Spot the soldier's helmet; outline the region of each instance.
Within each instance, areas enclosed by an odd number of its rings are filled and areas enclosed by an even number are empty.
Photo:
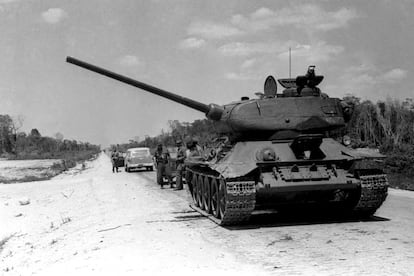
[[[182,141],[181,140],[177,140],[176,143],[177,146],[181,146],[182,145]]]

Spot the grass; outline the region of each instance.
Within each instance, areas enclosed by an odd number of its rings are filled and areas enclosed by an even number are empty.
[[[82,162],[94,160],[99,154],[95,151],[74,151],[70,152],[67,152],[52,156],[54,160],[56,158],[61,159],[61,161],[54,162],[50,168],[45,168],[43,173],[36,175],[27,175],[21,178],[14,178],[0,177],[0,183],[6,184],[27,182],[48,180],[57,175],[71,168],[75,167],[78,163],[82,163],[82,169],[85,169],[84,163]],[[19,158],[12,158],[15,160],[40,159],[47,159],[48,155],[28,155],[24,156],[20,155]]]
[[[9,178],[0,177],[0,183],[5,184],[20,183],[27,182],[38,181],[47,180],[59,174],[60,173],[55,173],[57,174],[52,174],[41,176],[26,176],[22,178],[13,178],[9,179]]]
[[[96,155],[100,152],[99,151],[93,150],[89,150],[87,151],[74,151],[54,152],[50,152],[40,153],[36,151],[34,152],[27,152],[29,153],[24,152],[14,156],[9,156],[9,158],[7,159],[14,160],[22,160],[45,159],[60,159],[70,161],[82,161],[92,159]]]
[[[398,173],[389,173],[387,175],[390,187],[394,188],[399,189],[414,191],[414,176]]]

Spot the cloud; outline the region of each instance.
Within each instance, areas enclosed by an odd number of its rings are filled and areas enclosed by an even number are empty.
[[[3,12],[7,9],[4,6],[9,4],[20,1],[21,0],[0,0],[0,12]],[[3,6],[1,6],[2,4]]]
[[[345,93],[356,93],[359,95],[363,95],[365,91],[371,91],[373,87],[377,84],[378,80],[376,76],[378,75],[378,69],[371,63],[364,63],[358,66],[350,66],[344,70],[340,76],[339,81],[341,86]]]
[[[218,50],[222,55],[227,56],[248,56],[256,54],[264,54],[279,53],[284,50],[289,48],[291,42],[257,42],[253,43],[241,42],[235,42],[226,44],[219,47]]]
[[[306,61],[315,63],[328,61],[333,57],[343,52],[344,51],[344,47],[337,45],[332,45],[328,44],[324,41],[319,41],[314,44],[309,45],[307,44],[300,44],[294,41],[281,42],[275,41],[273,42],[258,42],[254,43],[236,42],[226,44],[219,47],[218,52],[225,56],[247,56],[271,54],[277,55],[278,59],[284,60],[288,59],[289,55],[288,49],[292,46],[292,52],[291,50],[292,57],[305,59]]]
[[[225,74],[225,78],[231,80],[256,80],[260,78],[256,74],[249,72],[237,72],[239,73],[234,72],[230,72],[230,73]]]
[[[227,37],[230,37],[243,34],[243,32],[237,28],[226,24],[219,24],[211,22],[193,22],[188,28],[187,33],[192,36],[198,36],[203,38],[212,39],[219,39]]]
[[[44,21],[50,24],[55,24],[59,22],[67,16],[66,12],[63,9],[59,8],[49,8],[48,10],[42,13],[42,17]]]
[[[270,72],[281,72],[281,67],[285,66],[277,62],[274,58],[270,58],[267,56],[259,56],[261,57],[248,58],[240,62],[238,66],[234,67],[228,72],[224,74],[224,78],[232,80],[248,80],[246,81],[255,80],[264,80],[265,76],[269,75]]]
[[[251,18],[255,19],[259,19],[268,17],[273,16],[274,12],[268,8],[264,7],[263,7],[261,8],[260,8],[251,14]]]
[[[262,60],[257,58],[249,58],[240,63],[240,64],[238,68],[236,66],[232,72],[228,72],[224,74],[224,78],[231,80],[257,80],[262,78],[262,71],[263,67],[260,65],[263,65]]]
[[[289,46],[294,45],[291,52],[293,62],[296,68],[301,68],[306,69],[308,65],[314,64],[319,65],[322,63],[332,62],[336,57],[344,51],[344,47],[336,45],[331,45],[323,41],[319,41],[314,44],[299,44],[293,41],[289,41],[281,43],[279,42],[259,43],[243,43],[239,42],[226,44],[219,48],[220,53],[226,56],[230,56],[245,57],[245,60],[240,63],[238,67],[232,69],[230,73],[225,74],[225,78],[233,80],[256,80],[261,79],[269,72],[274,72],[283,73],[287,67],[289,56]]]
[[[0,4],[6,4],[19,1],[21,0],[0,0]]]
[[[179,44],[179,48],[184,49],[193,49],[202,48],[205,44],[206,43],[204,39],[194,38],[196,37],[191,37],[181,41]]]
[[[119,59],[119,63],[123,66],[128,67],[143,67],[145,64],[141,59],[134,55],[125,55]]]
[[[297,28],[309,30],[327,31],[347,26],[350,21],[358,16],[355,10],[344,8],[334,11],[326,11],[317,5],[309,4],[307,5],[298,5],[296,6],[283,8],[275,11],[265,7],[260,8],[247,16],[241,15],[234,15],[231,20],[233,26],[251,33],[259,31],[264,31],[275,28],[275,27],[292,25]]]
[[[395,68],[383,74],[382,79],[386,82],[392,83],[397,82],[403,79],[407,76],[407,71],[404,70],[399,68]]]
[[[242,69],[245,69],[250,68],[256,64],[257,60],[258,59],[252,58],[254,59],[248,59],[243,62],[241,66]]]
[[[292,57],[297,58],[304,58],[307,62],[315,63],[326,62],[330,60],[335,56],[343,52],[345,47],[337,45],[330,45],[323,41],[318,41],[317,43],[310,45],[304,44],[306,45],[299,44],[292,48],[291,53]],[[288,50],[283,53],[279,54],[279,59],[288,59],[289,55],[289,51]]]
[[[399,81],[403,79],[407,76],[407,71],[399,68],[396,68],[383,73],[373,65],[364,64],[360,66],[351,67],[347,69],[343,78],[353,82],[360,85],[380,85],[388,83],[394,83]]]
[[[346,27],[352,19],[357,18],[358,14],[354,9],[342,8],[332,11],[328,11],[315,4],[308,4],[306,5],[299,5],[291,6],[275,10],[270,9],[266,7],[262,7],[247,15],[237,14],[228,19],[223,22],[199,21],[191,23],[186,32],[190,36],[213,40],[228,38],[246,35],[256,35],[264,31],[274,30],[278,27],[293,28],[309,32],[322,31],[326,31]],[[232,45],[236,47],[243,45]]]
[[[333,92],[338,96],[342,96],[349,93],[363,98],[376,99],[384,99],[389,95],[390,91],[394,91],[398,86],[398,81],[407,77],[407,71],[397,68],[387,71],[383,71],[379,68],[369,61],[367,61],[358,66],[352,66],[345,68],[340,73],[340,75],[335,82],[327,86],[328,93]]]

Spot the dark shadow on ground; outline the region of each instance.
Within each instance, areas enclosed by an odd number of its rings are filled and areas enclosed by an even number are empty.
[[[130,169],[130,171],[128,172],[125,170],[125,168],[121,171],[127,173],[137,173],[150,172],[154,172],[150,170],[148,170],[145,168]]]
[[[366,217],[362,217],[355,214],[347,214],[329,213],[327,212],[323,213],[303,212],[284,212],[283,213],[271,212],[256,213],[251,217],[250,221],[244,224],[235,226],[225,226],[223,227],[229,230],[244,230],[271,227],[300,226],[322,224],[342,223],[359,222],[377,222],[388,221],[391,219],[376,216]]]

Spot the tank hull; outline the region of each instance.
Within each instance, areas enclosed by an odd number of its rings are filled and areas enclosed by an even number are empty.
[[[226,152],[222,159],[213,158],[209,161],[203,161],[195,159],[187,159],[187,182],[195,204],[199,208],[213,215],[222,225],[239,224],[248,221],[254,210],[283,210],[315,206],[327,209],[336,208],[341,212],[356,212],[363,215],[372,215],[381,206],[387,195],[388,182],[386,176],[383,172],[380,161],[384,156],[375,152],[361,152],[347,148],[335,140],[328,138],[324,138],[320,141],[318,158],[311,158],[298,155],[293,146],[294,141],[253,141],[239,142]],[[274,160],[261,160],[260,152],[264,149],[275,152]]]

